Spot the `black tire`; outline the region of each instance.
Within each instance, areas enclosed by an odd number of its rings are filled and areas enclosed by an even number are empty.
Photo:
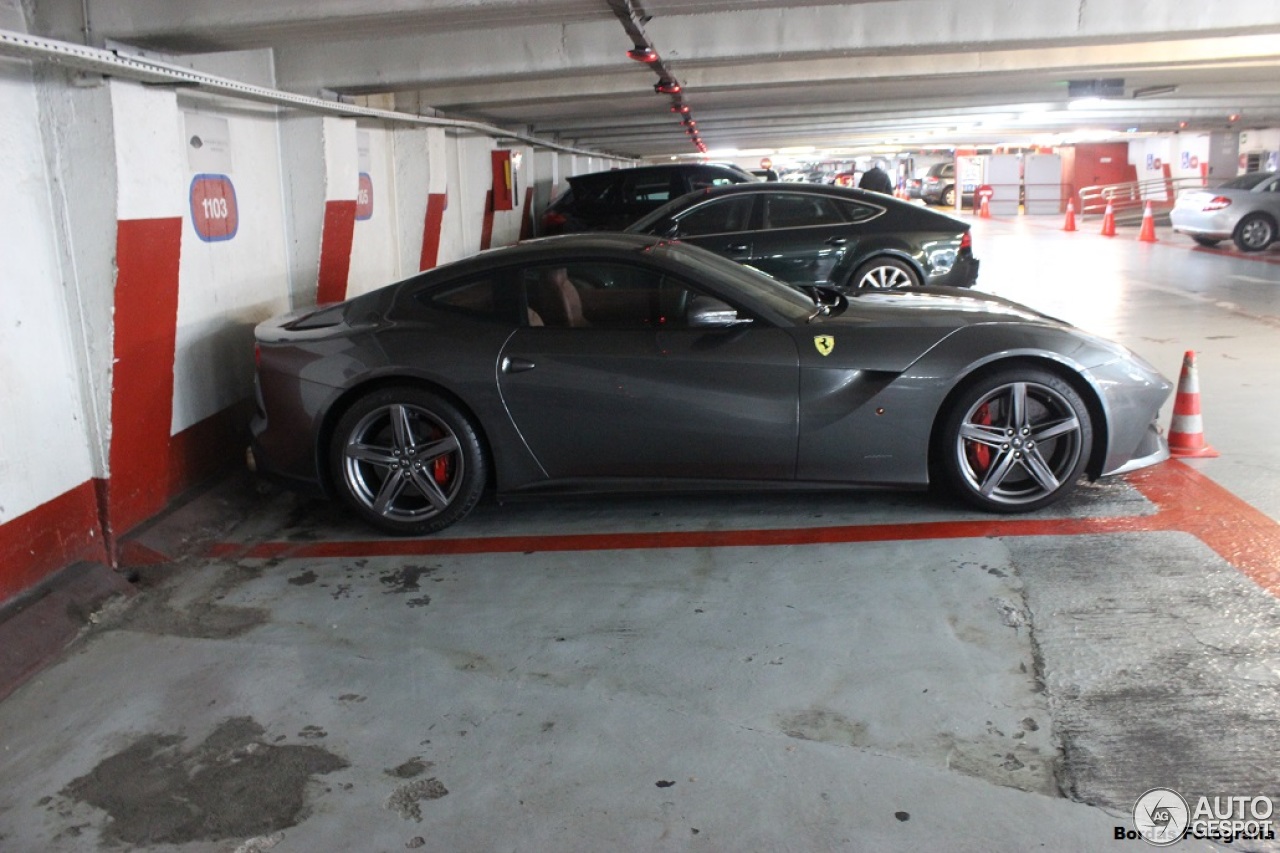
[[[1200,245],[1209,248],[1214,248],[1222,241],[1216,239],[1198,236],[1193,236],[1193,240]]]
[[[955,186],[948,186],[944,191],[942,195],[942,199],[944,206],[951,208],[955,208],[956,198]]]
[[[396,535],[420,535],[436,532],[463,518],[478,503],[487,479],[487,464],[476,426],[455,405],[435,393],[416,387],[390,387],[373,392],[357,400],[342,416],[335,427],[329,453],[334,487],[345,503],[370,524]]]
[[[1088,461],[1093,441],[1092,425],[1087,407],[1078,392],[1060,376],[1040,368],[1022,367],[1001,370],[972,382],[953,399],[942,430],[941,460],[949,485],[962,499],[984,510],[1002,513],[1028,512],[1050,505],[1072,492]]]
[[[896,289],[921,286],[920,274],[906,261],[889,256],[883,256],[871,260],[861,265],[850,278],[849,291]]]
[[[1265,250],[1276,238],[1276,222],[1263,213],[1254,213],[1246,216],[1239,222],[1233,234],[1233,240],[1238,249],[1243,252],[1255,252]]]

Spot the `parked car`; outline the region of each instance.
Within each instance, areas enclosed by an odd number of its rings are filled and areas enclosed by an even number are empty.
[[[634,167],[573,176],[568,179],[569,188],[552,202],[541,218],[541,234],[546,235],[598,230],[621,230],[637,219],[675,198],[700,188],[733,183],[756,182],[756,178],[744,169],[728,164],[690,163]]]
[[[781,180],[780,176],[778,171],[772,168],[766,169],[755,169],[751,170],[751,174],[761,181],[777,181]]]
[[[952,161],[932,165],[921,181],[920,197],[928,204],[940,204],[954,209],[956,200],[955,165]],[[971,183],[961,186],[962,206],[971,206],[976,187]]]
[[[1167,380],[1129,351],[1007,300],[971,292],[939,289],[811,298],[775,279],[689,244],[633,234],[589,234],[539,239],[473,256],[338,304],[288,314],[257,326],[257,405],[250,456],[260,471],[334,495],[372,525],[397,534],[429,534],[463,518],[491,483],[499,495],[583,488],[647,492],[704,486],[752,488],[924,487],[937,477],[973,505],[998,513],[1043,508],[1069,493],[1079,479],[1126,471],[1168,457],[1154,420],[1171,387]]]
[[[918,199],[922,198],[922,192],[923,176],[918,177],[910,177],[905,180],[903,188],[906,194],[909,199]]]
[[[651,213],[626,230],[680,239],[754,267],[794,285],[831,284],[846,291],[934,285],[970,287],[977,278],[979,261],[974,257],[969,223],[883,194],[857,189],[807,184],[779,184],[728,185],[688,194]]]
[[[1242,252],[1263,251],[1280,237],[1280,173],[1254,172],[1239,176],[1213,189],[1184,191],[1178,197],[1170,215],[1173,230],[1190,236],[1199,244],[1210,247],[1230,238]]]

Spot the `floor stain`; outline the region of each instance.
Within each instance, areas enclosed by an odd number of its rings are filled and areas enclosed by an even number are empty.
[[[385,587],[384,592],[388,594],[398,594],[421,591],[420,581],[436,572],[438,567],[407,565],[391,572],[380,575],[379,581]]]
[[[846,746],[864,746],[866,741],[867,728],[864,723],[850,720],[837,712],[815,709],[777,717],[776,722],[780,731],[789,737],[800,739]]]
[[[388,797],[384,804],[384,808],[397,812],[405,821],[410,819],[422,822],[421,802],[439,799],[450,793],[435,776],[424,780],[417,780],[398,787]]]
[[[170,734],[147,734],[64,787],[60,795],[104,810],[108,818],[101,837],[108,844],[176,844],[265,836],[296,825],[308,815],[307,784],[313,775],[330,773],[350,766],[343,758],[315,746],[265,744],[265,730],[248,716],[226,719],[203,742],[188,751],[181,749],[186,737]]]
[[[317,580],[317,574],[313,571],[308,569],[296,576],[288,578],[287,581],[290,585],[301,586],[311,584]]]
[[[384,770],[385,774],[396,778],[407,779],[413,779],[423,774],[433,766],[433,762],[425,761],[419,756],[415,757],[395,767]]]

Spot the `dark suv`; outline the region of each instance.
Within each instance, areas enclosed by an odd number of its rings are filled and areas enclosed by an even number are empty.
[[[569,188],[548,207],[541,219],[541,235],[586,231],[617,231],[675,198],[696,190],[718,185],[755,182],[756,178],[738,166],[717,164],[674,164],[636,167],[573,176],[568,179]]]
[[[940,204],[947,207],[955,207],[956,198],[955,173],[955,162],[945,162],[936,164],[930,168],[921,182],[920,197],[929,204]],[[961,204],[965,207],[971,206],[975,187],[972,183],[966,183],[962,188]]]
[[[954,163],[938,163],[930,168],[923,179],[921,184],[920,197],[929,204],[942,204],[949,207],[955,207],[955,168]]]

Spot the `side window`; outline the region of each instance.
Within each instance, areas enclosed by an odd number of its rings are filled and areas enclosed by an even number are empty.
[[[745,195],[709,201],[686,212],[677,219],[679,237],[692,237],[710,234],[737,232],[748,230],[754,201],[752,196]]]
[[[671,174],[665,171],[661,171],[655,174],[649,173],[629,177],[622,183],[621,194],[621,203],[626,204],[649,204],[669,201],[672,197],[671,182]]]
[[[485,277],[438,290],[426,291],[416,294],[419,300],[437,309],[465,315],[478,319],[510,322],[513,310],[511,300],[504,298],[510,291],[500,285],[495,278]]]
[[[774,194],[765,199],[765,228],[779,228],[813,226],[836,224],[845,222],[831,199],[819,196],[796,194]]]
[[[845,221],[851,223],[858,223],[867,221],[874,218],[885,211],[881,208],[873,205],[855,201],[839,199],[835,203]]]
[[[521,271],[520,280],[527,301],[530,325],[551,328],[586,328],[632,330],[685,327],[687,308],[693,292],[688,286],[657,269],[611,261],[580,261],[527,267]]]
[[[709,172],[701,170],[695,170],[688,173],[687,177],[690,191],[708,188],[708,187],[725,185],[738,182],[720,172]]]

